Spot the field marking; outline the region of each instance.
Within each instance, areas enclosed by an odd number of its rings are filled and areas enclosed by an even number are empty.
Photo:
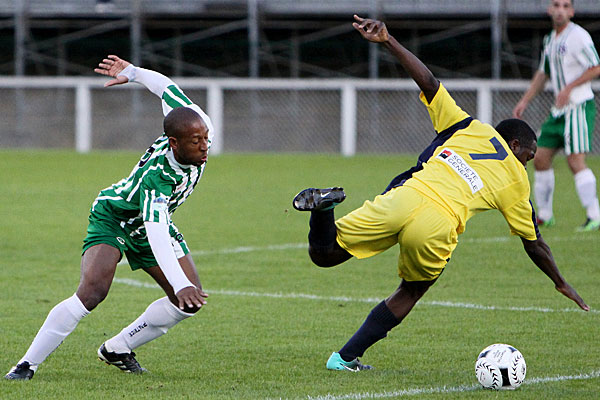
[[[307,249],[309,245],[305,242],[300,243],[288,243],[276,245],[258,246],[243,246],[213,250],[202,250],[189,252],[193,256],[219,255],[232,254],[236,254],[265,251],[277,251],[293,249]],[[501,243],[510,241],[514,236],[498,236],[500,237],[478,238],[466,238],[458,241],[460,243]],[[558,237],[545,238],[548,242],[565,241],[577,241],[599,239],[594,235],[572,235],[565,237],[560,236]],[[125,258],[119,262],[118,265],[129,265]]]
[[[376,304],[382,301],[382,298],[357,298],[341,296],[325,296],[301,293],[275,293],[253,292],[219,289],[207,289],[206,292],[210,294],[215,294],[235,296],[293,299],[302,299],[322,301],[352,302],[369,303]],[[489,306],[477,304],[445,301],[422,301],[417,303],[417,307],[422,306],[427,306],[470,309],[489,311],[505,311],[528,312],[554,313],[567,312],[579,312],[584,313],[584,311],[574,308],[555,309],[536,307],[513,307]],[[161,289],[156,283],[149,283],[127,278],[115,278],[114,282],[136,287],[142,288]],[[600,313],[598,310],[591,310],[587,313],[597,314]]]
[[[225,290],[207,290],[208,293],[237,296],[275,298],[304,299],[326,301],[360,302],[365,303],[379,303],[382,298],[358,298],[326,296],[298,293],[266,293]],[[442,301],[421,301],[417,305],[484,310],[528,312],[527,311],[547,313],[564,312],[583,312],[582,310],[573,308],[555,309],[536,307],[512,307],[490,306],[469,303]],[[292,249],[305,249],[309,246],[305,243],[288,243],[276,245],[258,246],[243,246],[213,250],[205,250],[189,252],[193,256],[228,254],[236,254],[263,251],[278,251]],[[461,243],[492,243],[507,242],[512,239],[509,235],[500,237],[478,238],[471,238],[463,239]],[[120,283],[136,287],[151,288],[159,288],[157,284],[141,282],[133,279],[121,278],[115,278],[114,282]],[[570,235],[572,236],[548,238],[548,241],[565,241],[598,239],[593,235]],[[118,265],[128,265],[125,258]],[[600,313],[597,309],[588,311],[594,314]]]
[[[308,245],[305,241],[304,243],[287,243],[278,245],[256,246],[242,246],[231,248],[220,249],[214,250],[204,250],[194,251],[190,252],[190,255],[195,256],[216,255],[227,254],[236,254],[253,252],[264,251],[276,251],[292,249],[308,249]],[[127,260],[124,257],[117,265],[129,265]]]
[[[334,395],[330,394],[323,396],[307,396],[308,399],[315,400],[355,400],[398,397],[411,396],[425,394],[454,393],[478,390],[483,390],[480,385],[475,385],[469,386],[465,386],[447,387],[448,386],[406,389],[394,391],[387,391],[375,393],[366,392],[360,393],[353,393],[342,395]],[[587,374],[569,375],[561,375],[546,377],[529,378],[524,381],[522,385],[530,385],[543,383],[556,382],[571,380],[586,380],[600,378],[600,369]]]

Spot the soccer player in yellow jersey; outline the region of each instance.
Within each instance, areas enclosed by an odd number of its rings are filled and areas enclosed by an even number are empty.
[[[478,212],[493,209],[500,211],[508,223],[512,233],[521,237],[525,250],[531,259],[554,283],[556,289],[586,311],[590,308],[560,274],[550,250],[537,229],[535,213],[530,201],[530,189],[525,166],[534,157],[537,147],[535,134],[525,122],[517,119],[504,120],[495,128],[472,118],[460,108],[427,67],[389,34],[383,22],[355,16],[354,28],[367,40],[382,44],[392,53],[421,89],[420,98],[427,108],[437,135],[431,144],[420,156],[417,166],[393,179],[384,193],[343,217],[335,221],[333,208],[346,198],[342,188],[315,189],[311,188],[302,191],[294,199],[293,206],[300,211],[311,211],[309,239],[309,253],[314,263],[322,267],[331,267],[354,257],[366,259],[400,243],[399,276],[403,279],[396,291],[373,309],[361,327],[339,351],[332,353],[327,363],[327,369],[356,371],[372,368],[358,361],[366,349],[387,335],[388,331],[397,326],[440,275],[457,244],[457,237],[464,231],[467,220]]]

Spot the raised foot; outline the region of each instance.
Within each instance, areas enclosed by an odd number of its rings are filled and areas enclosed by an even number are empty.
[[[345,194],[342,187],[333,187],[331,188],[320,189],[314,188],[309,188],[302,191],[296,195],[293,201],[293,206],[296,210],[303,211],[325,211],[333,208],[345,200]]]

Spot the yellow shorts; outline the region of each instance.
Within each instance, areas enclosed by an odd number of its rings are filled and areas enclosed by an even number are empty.
[[[400,244],[400,253],[398,266],[399,276],[408,281],[429,281],[438,277],[441,273],[457,244],[457,232],[458,222],[437,204],[410,187],[400,186],[383,195],[379,195],[372,201],[366,201],[362,206],[336,221],[337,231],[337,242],[352,255],[360,259],[378,254],[398,243]]]

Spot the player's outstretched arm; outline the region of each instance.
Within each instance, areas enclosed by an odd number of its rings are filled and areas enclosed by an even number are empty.
[[[530,241],[522,238],[524,248],[530,258],[536,265],[542,271],[553,281],[557,290],[565,296],[576,302],[579,307],[585,311],[590,311],[589,307],[578,294],[575,289],[568,284],[563,277],[557,267],[552,254],[550,248],[546,243],[541,236],[536,241]]]
[[[176,86],[174,82],[166,76],[158,72],[151,70],[135,66],[129,62],[121,59],[115,55],[108,55],[94,70],[95,72],[106,76],[110,76],[114,78],[104,84],[105,87],[132,82],[138,83],[144,86],[158,97],[162,98],[165,91],[169,86]],[[165,115],[168,113],[163,109]]]
[[[355,23],[354,21],[353,26],[365,39],[375,43],[381,43],[396,57],[402,66],[416,83],[422,91],[428,102],[432,101],[439,87],[439,82],[432,73],[418,58],[399,43],[393,36],[389,34],[385,25],[382,21],[364,18],[354,15]]]
[[[94,71],[102,75],[113,77],[114,79],[107,81],[104,85],[104,87],[127,83],[130,80],[124,75],[120,75],[118,74],[131,64],[130,62],[121,59],[115,55],[108,55],[98,66]]]

